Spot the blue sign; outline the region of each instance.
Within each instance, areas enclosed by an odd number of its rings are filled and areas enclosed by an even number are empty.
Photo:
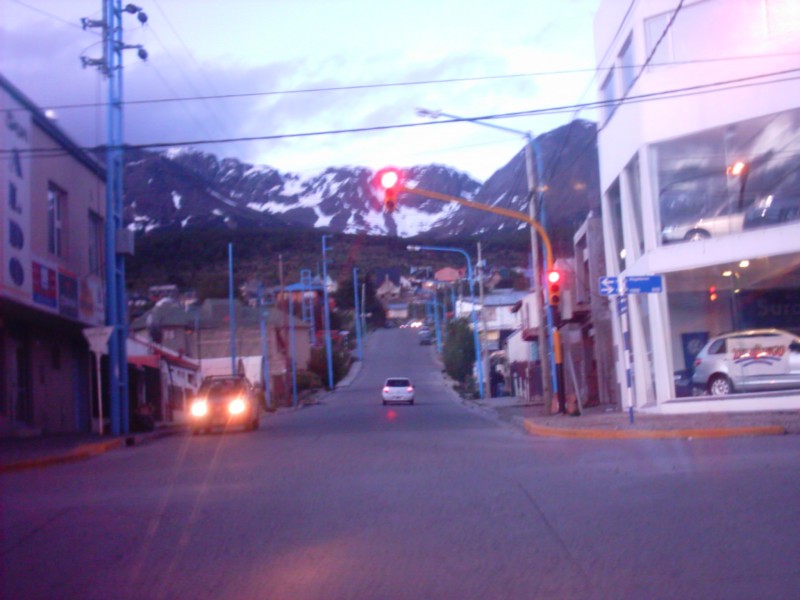
[[[651,275],[647,276],[630,276],[625,278],[625,293],[629,294],[642,293],[658,293],[663,292],[663,277],[660,275]]]
[[[618,278],[613,276],[604,276],[599,278],[599,284],[600,294],[606,296],[619,294],[619,287]]]

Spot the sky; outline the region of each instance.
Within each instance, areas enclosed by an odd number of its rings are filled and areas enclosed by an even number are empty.
[[[134,49],[124,52],[125,143],[133,144],[168,144],[200,150],[309,177],[329,167],[364,166],[377,169],[387,165],[402,167],[435,163],[451,166],[483,182],[522,148],[523,137],[470,123],[439,123],[416,114],[419,107],[468,118],[569,105],[597,99],[592,21],[601,0],[405,0],[401,3],[348,0],[136,0],[149,18],[143,27],[134,15],[124,15],[124,42],[145,47],[149,58],[142,62]],[[52,108],[61,127],[83,147],[105,143],[105,81],[95,68],[82,68],[80,57],[99,58],[103,52],[99,29],[82,30],[80,18],[102,18],[102,0],[0,0],[0,72],[44,110]],[[569,122],[577,114],[569,110],[560,114],[528,116],[491,122],[537,135]],[[368,132],[205,144],[200,142],[246,137],[278,136],[410,124],[422,125]],[[596,119],[592,112],[581,112],[579,118]]]

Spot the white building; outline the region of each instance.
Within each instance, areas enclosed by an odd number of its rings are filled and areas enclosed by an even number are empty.
[[[614,303],[614,331],[618,378],[623,407],[668,412],[800,408],[800,394],[731,395],[677,400],[673,372],[690,368],[702,341],[726,331],[771,327],[800,331],[800,82],[797,58],[800,48],[800,3],[795,0],[684,0],[639,0],[633,1],[603,0],[594,21],[600,97],[607,102],[600,120],[598,141],[607,273],[612,276],[663,275],[664,293],[627,295],[627,313],[618,297]]]

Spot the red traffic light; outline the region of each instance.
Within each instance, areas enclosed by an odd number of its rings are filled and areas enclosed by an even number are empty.
[[[401,186],[402,178],[402,174],[400,170],[393,167],[385,167],[375,173],[374,180],[374,184],[378,187],[385,190],[396,190]]]
[[[387,167],[376,172],[373,179],[374,185],[383,191],[383,196],[384,212],[391,213],[396,209],[397,203],[397,196],[402,186],[402,174],[400,170],[393,167]]]
[[[561,273],[556,270],[547,271],[548,291],[548,296],[549,304],[554,307],[558,306],[560,302],[560,289]]]

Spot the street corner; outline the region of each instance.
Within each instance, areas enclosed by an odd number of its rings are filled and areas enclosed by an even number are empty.
[[[788,430],[782,425],[758,425],[725,427],[721,426],[676,426],[672,423],[631,425],[617,421],[593,422],[582,417],[574,417],[561,415],[540,418],[518,417],[517,421],[527,433],[534,436],[570,439],[605,440],[646,439],[705,439],[785,435]]]

